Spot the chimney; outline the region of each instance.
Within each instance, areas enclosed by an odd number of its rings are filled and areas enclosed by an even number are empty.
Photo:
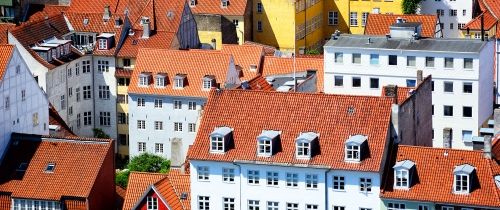
[[[443,131],[443,148],[452,148],[452,129],[450,128],[444,128]]]
[[[108,5],[107,4],[104,8],[103,21],[106,22],[110,19],[111,15],[110,10],[110,6]]]
[[[492,159],[492,137],[491,135],[487,135],[485,136],[484,137],[484,146],[483,150],[484,156],[486,159]]]
[[[393,99],[393,104],[398,104],[398,100],[397,89],[398,89],[396,85],[387,85],[385,88],[385,96],[390,97],[394,98]]]
[[[421,70],[417,70],[417,88],[423,81],[423,71]]]
[[[397,17],[396,22],[397,23],[403,23],[403,19],[401,17]]]
[[[484,28],[484,12],[482,16],[481,14],[481,20],[480,18],[481,22],[480,20],[481,26],[481,40],[484,41],[485,41],[484,38],[485,31]]]
[[[214,50],[216,49],[216,39],[212,39],[211,41],[211,45]]]
[[[142,38],[149,38],[150,36],[151,29],[150,28],[150,19],[147,17],[142,17],[141,22],[141,23],[143,27],[143,33]]]
[[[500,131],[500,108],[496,108],[498,109],[494,109],[494,116],[493,114],[494,120],[494,131],[493,135],[495,135],[499,133]]]

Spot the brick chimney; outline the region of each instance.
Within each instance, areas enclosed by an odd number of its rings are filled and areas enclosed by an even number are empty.
[[[483,149],[484,157],[488,159],[492,159],[492,137],[491,135],[487,135],[485,136],[484,137],[484,147]]]
[[[385,88],[385,96],[390,97],[394,98],[393,99],[393,103],[395,104],[398,104],[398,100],[397,89],[398,89],[396,85],[387,85]]]
[[[417,86],[421,84],[423,81],[423,71],[421,70],[417,70],[417,84],[416,84]]]
[[[498,109],[494,109],[494,134],[492,135],[496,135],[499,131],[500,133],[500,109],[496,108]]]
[[[109,21],[110,17],[111,17],[110,6],[108,5],[107,4],[104,8],[103,21],[105,22]]]
[[[443,148],[452,148],[452,128],[444,128],[443,131]]]

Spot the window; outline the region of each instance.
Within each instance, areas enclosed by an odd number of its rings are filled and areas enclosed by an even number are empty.
[[[270,186],[278,186],[279,175],[278,172],[267,172],[267,185]]]
[[[123,66],[126,67],[130,67],[131,65],[131,60],[129,59],[123,59]]]
[[[67,76],[70,77],[72,76],[72,70],[73,69],[69,68],[67,70]]]
[[[352,63],[355,64],[361,64],[361,54],[357,53],[353,53],[352,56]]]
[[[91,99],[91,86],[83,86],[83,99],[86,100]]]
[[[272,147],[271,149],[272,144],[272,140],[268,139],[262,139],[258,141],[258,146],[259,148],[258,153],[259,155],[270,156],[272,155]]]
[[[138,152],[145,152],[146,150],[146,142],[138,142]]]
[[[179,100],[174,100],[174,109],[182,109],[182,102]]]
[[[370,208],[360,208],[360,210],[373,210]]]
[[[118,78],[117,80],[118,86],[129,86],[130,80],[129,78]]]
[[[467,15],[467,10],[464,9],[462,13],[464,17],[465,16]]]
[[[370,54],[370,64],[373,65],[379,65],[379,55],[377,54]]]
[[[258,32],[262,32],[263,30],[262,21],[259,20],[257,23],[257,30]]]
[[[154,108],[162,108],[163,104],[162,99],[155,99],[154,102]]]
[[[406,86],[409,87],[415,87],[416,85],[416,80],[411,79],[407,79],[406,82]]]
[[[410,67],[415,67],[416,65],[416,57],[414,56],[407,56],[407,66]]]
[[[234,183],[235,176],[234,171],[234,169],[232,168],[223,168],[222,171],[223,182]]]
[[[66,106],[65,95],[61,95],[60,97],[61,109],[65,109]]]
[[[202,181],[206,181],[209,180],[209,168],[206,166],[198,166],[197,168],[198,180]]]
[[[128,96],[126,95],[118,94],[117,97],[117,103],[128,104]]]
[[[449,12],[449,16],[457,16],[457,10],[455,9],[450,9]]]
[[[297,187],[298,185],[298,174],[296,173],[286,173],[286,186],[289,187]]]
[[[463,29],[465,25],[465,23],[458,23],[458,29]]]
[[[109,61],[98,60],[98,72],[101,73],[105,72],[109,72]]]
[[[357,12],[350,12],[350,26],[358,26]]]
[[[225,8],[228,6],[229,2],[229,0],[221,0],[221,5],[224,9]]]
[[[198,196],[198,210],[210,210],[210,201],[208,196]]]
[[[109,126],[111,125],[110,121],[111,117],[110,116],[110,112],[100,112],[100,125],[103,126]]]
[[[466,69],[472,69],[473,67],[473,59],[471,58],[464,58],[463,62],[464,62],[463,68]]]
[[[123,113],[119,112],[118,115],[118,124],[128,124],[127,114],[125,113]]]
[[[359,77],[353,77],[352,80],[352,87],[361,87],[361,78]]]
[[[366,21],[369,13],[367,12],[363,12],[362,15],[362,26],[365,26],[366,25]]]
[[[137,128],[143,130],[145,129],[145,120],[137,120]]]
[[[444,58],[445,62],[444,67],[447,68],[453,68],[454,66],[454,59],[450,57],[446,57]]]
[[[425,66],[428,67],[434,67],[434,57],[427,57],[425,58],[426,60]]]
[[[472,117],[472,107],[468,106],[463,106],[463,117]]]
[[[263,6],[261,2],[258,2],[257,5],[257,13],[262,13],[263,9]]]
[[[453,106],[445,105],[444,106],[444,116],[453,116]]]
[[[338,25],[338,12],[336,11],[329,11],[328,14],[328,25]]]
[[[395,203],[389,202],[387,207],[389,207],[386,209],[391,210],[395,210],[406,209],[405,204],[399,203]]]
[[[260,208],[260,201],[256,200],[248,200],[248,210],[259,210]]]
[[[158,210],[158,199],[154,197],[150,196],[148,196],[147,199],[147,210]]]
[[[343,76],[334,76],[334,86],[338,87],[342,87],[343,85]]]
[[[481,34],[479,33],[475,33],[474,36],[475,39],[481,39]]]
[[[404,169],[399,169],[401,170],[395,170],[395,185],[396,187],[407,188],[409,187],[409,171]]]
[[[444,84],[444,92],[452,93],[453,91],[453,82],[451,81],[445,81]]]
[[[55,163],[48,163],[48,165],[46,167],[45,172],[54,172],[55,167]]]
[[[286,210],[299,210],[298,205],[298,203],[287,203],[286,206]]]
[[[148,86],[149,84],[148,77],[150,76],[144,75],[140,75],[139,78],[139,86]]]
[[[472,131],[468,130],[462,130],[462,140],[471,140],[472,138]]]
[[[472,93],[472,88],[473,90],[472,83],[470,82],[464,82],[463,85],[463,93]]]
[[[82,61],[82,72],[85,73],[90,73],[90,60],[86,60],[88,61]]]
[[[158,87],[165,87],[165,77],[161,76],[157,76],[155,82],[155,86]]]
[[[174,122],[174,131],[179,132],[180,132],[184,129],[183,128],[182,122]]]
[[[425,205],[419,205],[418,208],[418,210],[430,210],[429,206]]]
[[[84,112],[84,125],[92,125],[92,117],[91,112]]]
[[[306,210],[317,210],[318,209],[318,205],[312,204],[306,204]]]
[[[189,103],[188,101],[188,110],[196,110],[196,102],[194,102],[190,101]]]
[[[138,98],[137,101],[137,106],[140,107],[145,107],[145,99],[143,98]]]
[[[78,113],[77,116],[77,127],[78,129],[81,125],[81,114]]]
[[[224,141],[223,137],[217,136],[212,136],[211,139],[211,151],[216,152],[224,152]]]
[[[460,193],[469,193],[469,175],[465,174],[455,174],[455,182],[454,182],[455,187],[454,191]]]
[[[310,157],[310,143],[304,142],[297,142],[297,156],[300,157]]]
[[[444,16],[444,10],[442,9],[437,9],[436,12],[438,16]]]
[[[109,100],[110,98],[110,93],[109,86],[99,86],[99,98],[102,99]]]
[[[107,49],[107,40],[105,39],[99,39],[98,46],[99,49]]]
[[[454,207],[447,206],[443,206],[442,205],[441,210],[454,210]]]
[[[370,178],[360,178],[360,191],[363,192],[371,192],[372,182]]]
[[[79,74],[79,63],[75,63],[75,75],[78,76]]]
[[[333,210],[345,210],[345,207],[343,206],[333,206]]]
[[[256,170],[248,170],[248,178],[247,182],[250,184],[259,184],[260,182],[260,172]]]
[[[22,101],[25,101],[26,99],[26,90],[21,90],[21,93]]]
[[[69,116],[73,115],[73,108],[74,107],[70,106],[68,108],[68,115],[71,115]]]
[[[155,128],[155,130],[163,130],[163,122],[161,121],[156,121],[154,122]]]
[[[356,145],[346,145],[346,160],[351,161],[360,161],[360,146]]]
[[[337,52],[335,52],[334,55],[334,59],[335,63],[343,63],[343,53]]]
[[[450,25],[450,30],[453,30],[454,29],[454,25],[455,24],[451,23],[450,23],[449,27]]]
[[[223,198],[223,207],[224,209],[222,210],[235,210],[235,199],[233,198]]]
[[[318,187],[318,175],[316,174],[306,174],[305,176],[306,188],[309,189],[317,189]]]
[[[395,55],[390,55],[388,56],[389,62],[388,66],[389,65],[397,65],[397,56]]]
[[[277,202],[272,201],[268,201],[267,204],[267,210],[276,210],[280,209],[277,207],[279,207],[279,203]]]
[[[71,87],[69,88],[68,89],[68,97],[72,97],[73,94],[73,90],[72,92],[73,88]]]
[[[378,89],[379,87],[379,79],[377,78],[370,78],[370,88]]]
[[[188,132],[196,132],[196,124],[194,123],[188,123]]]
[[[341,191],[345,190],[345,177],[341,176],[333,176],[333,189],[336,190],[341,190]]]
[[[38,125],[39,123],[38,114],[36,111],[34,114],[33,112],[32,118],[32,122],[34,127]]]

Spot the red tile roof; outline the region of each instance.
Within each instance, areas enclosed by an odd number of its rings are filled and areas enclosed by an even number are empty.
[[[101,15],[104,11],[104,7],[106,6],[110,6],[110,11],[113,13],[117,12],[116,11],[116,7],[118,3],[121,0],[71,0],[70,6],[69,7],[68,12],[89,13],[101,13]],[[123,13],[118,13],[121,14],[125,14]]]
[[[50,5],[35,5],[31,4],[30,6],[30,10],[34,8],[34,7],[38,7],[35,9],[42,9],[39,11],[37,11],[32,14],[29,14],[28,21],[26,22],[38,21],[43,20],[46,18],[55,16],[63,13],[70,8],[68,6]],[[44,8],[39,8],[39,7],[43,7]]]
[[[77,137],[71,130],[64,120],[61,117],[58,113],[54,106],[51,104],[50,103],[49,110],[49,125],[56,125],[60,127],[58,131],[57,130],[57,135],[60,137]]]
[[[191,209],[190,206],[190,199],[191,201],[190,192],[190,176],[188,172],[184,173],[183,173],[179,170],[175,170],[171,169],[169,172],[168,177],[174,189],[177,196],[180,200],[181,203],[183,207],[183,209],[187,210]],[[181,199],[182,192],[187,194],[187,198],[185,199]]]
[[[4,209],[6,210],[11,209],[11,203],[12,201],[10,195],[4,194],[0,194],[0,209]]]
[[[260,69],[264,54],[264,49],[262,46],[252,45],[245,45],[227,44],[223,44],[220,52],[232,55],[234,59],[235,65],[238,65],[241,69],[240,79],[243,81],[245,80],[249,80],[253,78],[260,73]],[[250,65],[256,65],[257,69],[254,71],[250,70]],[[237,67],[238,71],[240,69]]]
[[[481,17],[484,16],[484,28],[485,30],[489,30],[496,25],[497,21],[497,19],[487,10],[466,24],[463,28],[464,30],[468,28],[471,30],[481,30]]]
[[[9,63],[12,56],[12,54],[14,50],[14,45],[6,45],[0,44],[0,82],[2,81],[5,73],[6,72],[8,63]]]
[[[167,174],[154,173],[136,172],[131,172],[129,177],[129,181],[128,181],[126,194],[123,207],[123,210],[130,210],[138,202],[139,198],[143,195],[145,190],[151,185],[167,177]]]
[[[263,65],[262,69],[262,73],[264,77],[271,75],[284,74],[288,74],[293,72],[294,67],[294,63],[293,58],[278,57],[270,56],[265,56]],[[322,92],[324,87],[323,82],[324,84],[324,67],[323,58],[319,58],[313,57],[315,58],[295,58],[295,68],[297,72],[303,72],[309,70],[316,70],[317,80],[317,91]]]
[[[401,15],[387,14],[369,14],[368,16],[364,34],[367,35],[387,35],[390,31],[390,26],[395,23],[397,18],[400,17],[404,19],[408,22],[422,22],[422,29],[421,36],[430,38],[435,37],[436,30],[436,26],[438,21],[437,15],[405,15],[399,14]]]
[[[0,44],[8,44],[8,31],[16,26],[15,24],[5,23],[0,23]]]
[[[230,162],[237,161],[253,161],[284,164],[301,164],[338,169],[376,172],[380,171],[384,153],[387,149],[387,134],[389,127],[392,101],[388,98],[380,97],[337,95],[313,93],[302,93],[265,91],[227,90],[211,90],[196,140],[188,152],[188,159],[193,160],[204,160]],[[357,134],[367,135],[370,155],[359,163],[348,163],[344,161],[344,145],[349,136]],[[301,132],[315,132],[319,134],[320,153],[315,155],[309,160],[300,160],[295,158],[295,140]],[[281,131],[280,138],[281,150],[271,157],[260,157],[256,155],[257,148],[256,137],[264,130],[274,130]],[[219,126],[227,126],[233,129],[232,137],[234,147],[223,154],[209,153],[210,147],[209,135]],[[355,110],[350,114],[348,110]]]
[[[142,34],[142,30],[138,30],[132,35],[124,35],[128,37],[126,37],[124,42],[117,55],[118,57],[127,58],[136,58],[138,53],[139,49],[144,48],[167,49],[172,49],[173,44],[173,40],[176,38],[176,34],[172,32],[167,32],[161,31],[157,32],[146,39],[141,38]]]
[[[400,106],[402,104],[411,96],[410,91],[415,90],[415,88],[405,87],[397,87],[397,101]],[[385,96],[386,87],[385,85],[382,89],[381,96]]]
[[[500,206],[499,188],[495,185],[494,176],[498,174],[492,173],[492,167],[499,167],[495,160],[486,159],[481,151],[474,151],[436,148],[409,146],[399,146],[397,153],[396,161],[410,160],[414,162],[418,176],[417,180],[409,190],[399,190],[393,189],[393,170],[390,171],[386,180],[385,187],[381,192],[381,198],[396,199],[441,203],[451,204],[494,207],[496,208]],[[454,180],[453,173],[454,167],[464,164],[468,164],[474,166],[480,187],[475,187],[471,193],[467,195],[458,195],[453,193],[453,184]]]
[[[237,89],[254,90],[273,91],[274,91],[273,87],[267,82],[265,78],[259,75],[252,79],[248,81],[247,80],[249,89],[244,88],[243,85],[238,86]]]
[[[498,0],[483,0],[479,2],[481,2],[483,3],[485,8],[487,8],[498,21],[496,34],[496,38],[499,39],[500,37],[500,1]]]
[[[191,51],[177,50],[145,49],[140,49],[130,83],[128,90],[129,93],[142,94],[170,95],[177,96],[208,97],[210,91],[202,90],[202,78],[207,75],[214,75],[217,83],[223,88],[226,81],[226,77],[230,68],[231,56],[217,51],[207,51],[195,50]],[[164,88],[155,88],[153,83],[145,88],[138,85],[138,79],[140,74],[145,72],[150,72],[154,77],[159,73],[167,74],[167,86]],[[178,74],[186,74],[187,82],[183,88],[177,89],[173,88],[174,78]]]
[[[87,202],[86,204],[85,200],[65,200],[64,203],[64,209],[71,210],[87,210]]]
[[[102,169],[102,164],[108,156],[109,152],[113,150],[113,142],[108,140],[91,141],[91,138],[86,141],[70,141],[77,138],[64,138],[66,139],[43,137],[35,135],[21,134],[13,134],[12,141],[18,141],[16,145],[12,144],[7,152],[0,168],[4,173],[0,173],[0,192],[12,193],[11,197],[48,200],[60,200],[64,196],[85,198],[90,194],[100,170],[114,170],[112,169]],[[23,161],[28,164],[26,171],[21,176],[16,170]],[[45,172],[48,163],[54,163],[55,167],[53,172]]]
[[[194,14],[216,14],[228,16],[241,16],[245,15],[246,10],[248,2],[249,3],[251,3],[251,1],[243,0],[232,0],[228,1],[229,5],[225,8],[222,7],[221,2],[221,1],[217,0],[196,0],[197,3],[196,6],[191,6],[191,10],[192,10]]]
[[[121,77],[130,78],[133,72],[132,70],[126,70],[122,68],[116,68],[115,75],[115,77]]]
[[[245,41],[244,45],[247,45],[260,46],[264,48],[265,55],[274,55],[274,53],[275,53],[277,49],[274,47],[269,45],[265,45],[260,43],[249,41]]]

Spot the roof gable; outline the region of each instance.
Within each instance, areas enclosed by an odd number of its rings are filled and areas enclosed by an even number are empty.
[[[391,29],[389,29],[392,24],[396,23],[397,18],[402,18],[409,22],[418,22],[422,23],[422,29],[421,36],[430,38],[435,37],[436,31],[436,26],[438,22],[438,17],[435,15],[404,15],[398,14],[400,15],[384,14],[369,14],[368,16],[366,25],[364,33],[366,35],[385,35],[389,33]]]
[[[322,93],[323,89],[324,78],[323,80],[324,72],[324,59],[315,57],[311,58],[307,57],[301,58],[295,58],[295,65],[294,62],[294,58],[290,58],[270,56],[265,56],[263,65],[262,70],[262,75],[266,77],[272,75],[285,74],[289,74],[293,72],[295,67],[296,72],[303,72],[309,70],[316,70],[317,80],[317,91]]]
[[[252,79],[260,73],[261,61],[263,60],[264,52],[264,47],[256,45],[249,45],[223,44],[221,51],[222,53],[231,54],[234,59],[235,65],[239,66],[241,69],[240,77],[242,81]],[[254,65],[256,69],[251,69],[251,65]]]

